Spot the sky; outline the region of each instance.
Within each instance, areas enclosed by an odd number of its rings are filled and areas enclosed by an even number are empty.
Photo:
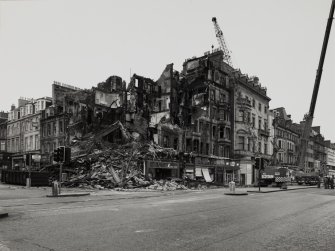
[[[202,56],[204,52],[211,50],[211,45],[218,46],[211,17],[216,17],[232,55],[233,66],[249,76],[258,76],[262,85],[267,87],[268,95],[271,99],[270,108],[285,107],[288,114],[292,115],[293,121],[298,123],[308,111],[331,4],[331,0],[177,0],[4,0],[0,0],[0,110],[9,111],[11,104],[17,105],[17,99],[21,97],[38,98],[52,95],[51,88],[53,80],[83,88],[89,88],[113,75],[121,76],[127,83],[133,73],[157,80],[167,64],[174,63],[175,70],[181,70],[184,60],[196,56]],[[321,126],[321,133],[328,139],[335,143],[335,106],[332,102],[335,98],[335,24],[333,24],[328,46],[319,93],[314,116],[314,126]]]

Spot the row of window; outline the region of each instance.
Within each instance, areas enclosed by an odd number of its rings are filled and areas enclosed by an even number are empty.
[[[59,147],[60,146],[64,146],[64,141],[59,139],[58,144],[55,142],[51,142],[43,143],[41,147],[41,152],[44,153],[48,154],[53,153],[53,151]]]
[[[56,122],[52,122],[45,124],[47,125],[42,125],[42,136],[44,137],[49,136],[53,136],[64,133],[64,125],[63,120]]]
[[[38,124],[39,124],[37,119],[32,119],[34,120],[30,120],[22,122],[21,123],[22,130],[25,132],[30,132],[39,130],[38,128]],[[8,125],[7,129],[8,135],[9,136],[15,135],[20,133],[20,123],[13,123],[15,124]]]
[[[255,114],[251,114],[251,112],[247,112],[242,110],[241,112],[240,110],[240,121],[246,123],[250,123],[253,128],[256,128],[256,116]],[[267,119],[264,119],[260,116],[258,116],[258,129],[267,130],[268,128],[268,123]]]
[[[266,115],[268,111],[268,106],[265,105],[260,102],[258,102],[258,111],[260,112],[264,112]],[[252,107],[256,109],[256,101],[253,97],[252,99],[246,95],[245,94],[245,98],[248,100],[251,100],[251,103]]]
[[[40,111],[45,109],[46,107],[46,101],[44,100],[38,100],[37,102],[33,103],[26,104],[26,105],[9,112],[8,117],[8,121],[15,120],[22,118],[22,117],[38,113]]]
[[[237,142],[237,150],[244,150],[256,153],[257,152],[261,153],[268,154],[268,146],[267,142],[263,142],[263,143],[261,141],[255,142],[250,138],[242,136],[239,136]],[[262,146],[263,145],[263,148]]]
[[[294,151],[295,149],[295,144],[291,142],[286,141],[279,139],[278,138],[277,144],[278,142],[278,147],[281,149],[285,149]]]
[[[282,130],[278,128],[276,131],[276,135],[279,137],[284,138],[290,140],[294,142],[297,142],[298,141],[298,137],[295,135],[291,133],[284,130]]]
[[[219,126],[213,125],[211,128],[209,122],[199,121],[199,127],[195,126],[195,132],[196,132],[210,136],[210,133],[212,133],[212,138],[217,139],[217,138],[220,139],[226,138],[224,139],[230,139],[231,135],[231,129],[228,127],[221,125],[217,125]]]
[[[9,136],[16,135],[20,134],[20,122],[18,122],[7,126],[7,135]]]
[[[193,143],[193,149],[191,146],[190,139],[187,139],[186,145],[188,153],[192,151],[196,153],[208,155],[210,154],[209,143],[207,143],[201,142],[199,146],[199,140],[194,140]],[[229,157],[230,152],[230,148],[229,146],[225,146],[225,147],[221,145],[219,147],[217,144],[213,143],[212,147],[211,154],[218,156],[227,157]],[[176,150],[178,150],[178,139],[177,137],[171,138],[168,136],[164,136],[163,138],[163,142],[162,142],[164,147],[172,147]]]
[[[198,139],[194,139],[193,141],[190,139],[186,139],[186,151],[205,155],[212,155],[217,156],[230,158],[230,146],[227,146],[219,145],[215,143],[212,144],[212,148],[210,150],[210,145],[209,143],[201,142],[200,143]]]
[[[28,151],[39,150],[40,148],[40,146],[39,135],[33,135],[25,137],[24,137],[21,141],[19,137],[10,139],[7,140],[7,151],[10,152],[14,152],[12,153],[23,151]]]
[[[297,159],[295,159],[297,158],[291,155],[287,155],[289,154],[279,152],[278,154],[277,152],[277,159],[280,163],[295,164],[296,164]]]
[[[212,119],[227,121],[230,121],[230,112],[224,109],[219,109],[219,111],[216,107],[212,107],[210,117]]]
[[[228,102],[227,96],[226,93],[220,90],[211,89],[210,92],[210,100],[214,102],[217,101],[221,103],[224,102]]]

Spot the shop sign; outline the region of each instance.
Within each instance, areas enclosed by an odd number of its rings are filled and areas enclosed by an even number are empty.
[[[41,155],[35,154],[32,155],[32,160],[39,162],[41,159]]]
[[[152,161],[148,161],[148,167],[151,168],[155,168],[172,169],[178,169],[178,164],[176,163],[168,162]]]
[[[230,167],[238,167],[239,166],[239,162],[233,161],[225,161],[225,164],[224,162],[225,166]]]

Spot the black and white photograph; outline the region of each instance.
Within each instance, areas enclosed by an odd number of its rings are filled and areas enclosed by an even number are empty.
[[[335,246],[335,47],[334,0],[48,0],[0,0],[0,251],[262,251],[335,251]]]

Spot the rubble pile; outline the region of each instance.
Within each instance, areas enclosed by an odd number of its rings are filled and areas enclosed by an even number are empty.
[[[168,181],[170,180],[161,180],[153,182],[155,183],[147,187],[148,189],[166,191],[183,190],[189,189],[185,186],[185,185],[181,183],[181,181],[174,180]]]
[[[125,189],[144,188],[152,190],[157,190],[168,191],[180,189],[187,189],[185,185],[180,184],[180,181],[172,180],[171,181],[163,180],[158,181],[145,178],[143,174],[143,159],[158,159],[163,156],[166,157],[172,157],[178,154],[173,148],[164,148],[158,145],[151,143],[142,143],[134,141],[124,144],[114,144],[103,141],[96,141],[94,137],[88,139],[74,142],[72,149],[73,153],[73,157],[69,166],[73,171],[68,180],[63,183],[65,187],[75,187],[88,188],[105,189],[120,188]]]

